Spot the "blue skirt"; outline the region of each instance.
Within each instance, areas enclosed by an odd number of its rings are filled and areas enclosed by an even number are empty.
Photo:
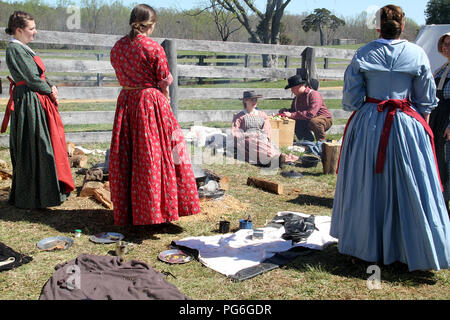
[[[419,270],[436,270],[449,268],[450,260],[450,223],[442,192],[435,160],[429,135],[418,121],[399,110],[395,116],[386,153],[386,161],[383,174],[376,174],[375,170],[379,143],[387,112],[378,112],[375,103],[366,103],[355,115],[349,125],[343,143],[336,188],[330,234],[339,240],[338,248],[341,253],[353,256],[369,262],[380,262],[388,265],[397,261],[407,264],[410,271]]]

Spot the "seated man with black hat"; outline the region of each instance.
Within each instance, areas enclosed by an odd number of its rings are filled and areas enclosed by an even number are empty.
[[[326,140],[326,131],[330,129],[332,125],[332,117],[324,102],[321,94],[307,85],[305,80],[299,75],[296,75],[288,79],[288,84],[285,89],[291,89],[291,91],[295,96],[290,109],[281,109],[279,113],[296,121],[295,131],[296,137],[300,140],[305,140],[314,141],[314,137],[318,141],[322,141]],[[311,131],[315,134],[313,136]]]

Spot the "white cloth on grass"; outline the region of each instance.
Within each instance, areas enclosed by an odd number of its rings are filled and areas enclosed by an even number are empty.
[[[273,257],[276,253],[288,251],[294,247],[305,247],[317,250],[322,250],[327,246],[338,241],[329,235],[331,222],[331,217],[323,216],[315,216],[316,229],[305,241],[294,244],[289,240],[285,240],[281,237],[285,232],[284,227],[278,228],[268,227],[260,228],[264,230],[264,239],[252,239],[253,230],[240,230],[235,233],[215,236],[189,237],[175,242],[176,245],[198,250],[199,252],[199,261],[206,266],[228,277],[233,275],[242,270],[251,267],[256,266],[265,260]],[[289,214],[296,214],[306,218],[310,216],[302,213],[285,211],[277,214],[279,216],[283,216]]]

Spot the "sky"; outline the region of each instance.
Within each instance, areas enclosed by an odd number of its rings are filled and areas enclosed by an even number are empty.
[[[388,4],[394,4],[402,7],[406,15],[420,25],[425,25],[425,17],[424,13],[428,0],[378,0],[356,0],[358,1],[348,0],[292,0],[287,7],[287,13],[298,14],[305,12],[311,13],[315,8],[326,8],[335,14],[336,16],[353,17],[375,6],[380,8]],[[156,8],[163,7],[182,9],[189,9],[199,5],[205,1],[199,0],[148,0],[141,3],[146,3]],[[265,0],[256,0],[258,7],[264,10]],[[135,3],[140,1],[123,0],[126,5]]]
[[[372,13],[383,6],[389,4],[399,5],[404,11],[407,17],[412,19],[420,25],[425,25],[425,20],[424,11],[429,0],[359,0],[355,1],[343,0],[292,0],[286,9],[287,13],[298,14],[305,12],[311,13],[317,8],[326,8],[339,17],[354,17],[367,10]],[[206,1],[202,0],[122,0],[123,4],[129,6],[140,3],[145,3],[157,8],[173,8],[181,10],[194,8],[199,6]],[[264,10],[265,0],[255,0],[259,9]],[[44,0],[43,2],[50,4],[56,4],[57,0]],[[81,1],[74,0],[75,4]]]

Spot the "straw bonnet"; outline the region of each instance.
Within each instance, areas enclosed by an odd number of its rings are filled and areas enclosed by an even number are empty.
[[[443,34],[440,38],[438,42],[438,52],[442,54],[443,53],[442,49],[443,43],[446,37],[449,36],[450,38],[450,32],[446,32],[448,33]]]

